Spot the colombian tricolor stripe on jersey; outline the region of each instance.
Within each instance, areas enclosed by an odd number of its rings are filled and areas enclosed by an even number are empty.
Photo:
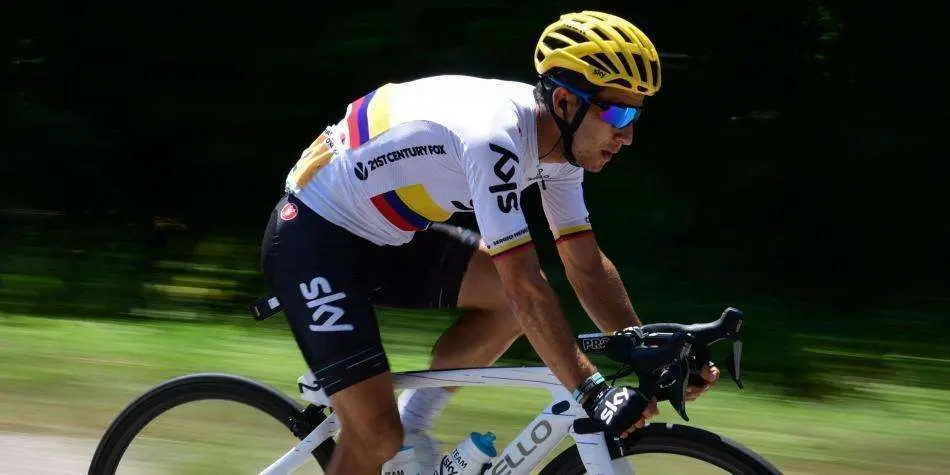
[[[399,229],[406,231],[415,231],[425,229],[431,221],[441,222],[446,220],[452,215],[434,202],[422,184],[414,184],[374,196],[371,201],[380,213],[389,221]]]
[[[574,226],[558,230],[555,242],[557,244],[564,241],[580,237],[591,232],[592,228],[590,224],[581,224],[583,225]]]
[[[349,148],[356,148],[390,128],[389,111],[389,94],[393,85],[387,84],[359,99],[349,105],[346,118],[349,138]]]

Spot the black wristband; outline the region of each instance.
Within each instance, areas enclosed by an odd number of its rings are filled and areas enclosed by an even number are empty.
[[[573,391],[572,395],[576,402],[580,402],[583,397],[599,386],[603,384],[605,380],[599,372],[596,372],[584,380],[578,388]]]

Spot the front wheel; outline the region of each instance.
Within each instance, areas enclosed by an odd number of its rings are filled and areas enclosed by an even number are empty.
[[[636,431],[625,439],[621,439],[620,452],[611,456],[615,458],[632,457],[628,460],[637,466],[637,473],[714,473],[722,471],[734,474],[781,474],[779,470],[759,455],[738,443],[701,429],[681,425],[660,423],[649,425]],[[542,469],[541,475],[577,475],[587,473],[575,445],[571,446],[556,457]]]
[[[235,402],[258,410],[263,417],[268,417],[283,426],[297,438],[302,439],[326,417],[320,409],[312,406],[304,410],[294,401],[276,390],[252,380],[232,375],[220,374],[194,374],[173,379],[160,384],[147,392],[127,406],[106,431],[96,450],[88,473],[95,475],[114,474],[126,450],[140,432],[152,421],[173,408],[190,403],[213,400]],[[333,448],[333,439],[329,439],[312,452],[321,468],[326,468]]]

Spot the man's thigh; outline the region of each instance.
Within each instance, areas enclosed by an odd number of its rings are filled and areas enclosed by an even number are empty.
[[[472,256],[465,271],[459,287],[457,303],[458,308],[473,308],[487,310],[495,310],[506,311],[510,310],[510,304],[505,296],[500,277],[488,251],[486,247],[480,247]],[[546,279],[546,275],[542,271],[541,276]]]
[[[364,270],[366,278],[370,279],[368,286],[371,290],[371,301],[378,305],[402,308],[433,308],[450,309],[456,307],[463,278],[475,249],[443,233],[435,231],[419,231],[411,241],[403,246],[378,248],[372,256],[362,262],[360,266]],[[461,225],[474,224],[458,217],[452,223]]]
[[[358,238],[318,216],[293,197],[285,197],[279,204],[271,219],[262,248],[264,272],[272,291],[280,302],[295,339],[308,365],[319,383],[329,395],[389,370],[379,335],[378,326],[368,292],[356,275],[353,263],[365,250]]]
[[[480,248],[472,256],[460,284],[457,301],[457,307],[462,308],[473,308],[487,310],[503,310],[508,308],[499,276],[496,269],[486,248]]]

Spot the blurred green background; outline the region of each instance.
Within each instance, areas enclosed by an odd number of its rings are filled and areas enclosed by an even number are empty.
[[[56,446],[64,473],[83,472],[97,439],[126,403],[164,379],[195,371],[223,371],[260,379],[293,394],[296,378],[305,369],[282,316],[263,323],[251,322],[246,305],[266,291],[257,263],[260,238],[270,210],[281,194],[284,176],[300,153],[326,125],[340,119],[347,103],[379,85],[431,74],[458,73],[534,82],[531,56],[538,33],[561,13],[589,7],[622,15],[643,28],[661,50],[665,84],[637,128],[635,143],[602,174],[586,176],[586,198],[598,241],[618,267],[639,314],[646,322],[710,320],[729,304],[746,311],[744,370],[747,388],[741,393],[726,381],[690,408],[693,424],[723,433],[759,451],[788,473],[945,473],[950,471],[950,360],[942,331],[950,305],[946,174],[940,171],[946,90],[941,31],[950,7],[934,2],[750,1],[507,3],[462,1],[394,5],[202,3],[15,2],[4,16],[6,36],[0,164],[0,473],[36,473],[17,466]],[[450,444],[472,430],[492,430],[509,439],[539,405],[512,406],[510,394],[470,391],[459,394],[436,430]],[[424,368],[430,345],[452,321],[452,313],[380,311],[383,337],[396,370]],[[544,266],[578,333],[593,330],[569,288],[539,210],[536,190],[528,191],[525,206]],[[175,439],[196,433],[192,471],[222,471],[221,459],[234,459],[196,429],[175,432]],[[503,365],[539,362],[523,338],[504,356]],[[262,440],[255,421],[240,431],[252,445]],[[181,446],[141,456],[158,464]],[[677,420],[667,405],[660,420]]]

